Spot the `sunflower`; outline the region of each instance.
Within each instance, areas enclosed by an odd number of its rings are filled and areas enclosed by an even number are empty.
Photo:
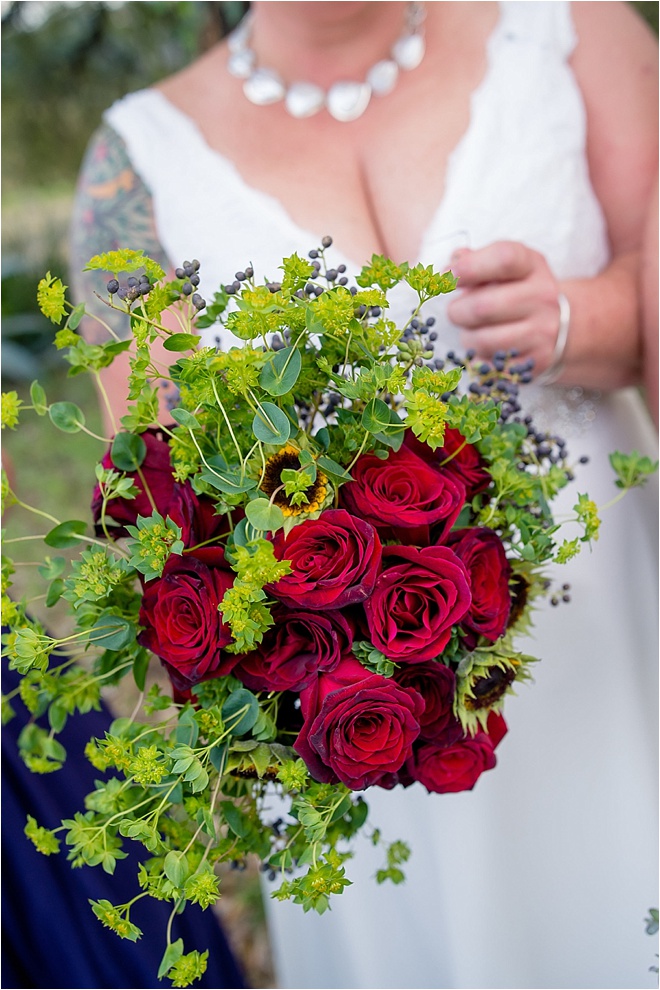
[[[284,470],[300,471],[302,466],[299,459],[299,452],[292,445],[287,445],[267,459],[260,488],[282,511],[285,516],[295,516],[304,513],[312,513],[320,510],[328,494],[327,477],[317,469],[315,480],[300,492],[287,494],[281,476]]]
[[[454,709],[456,715],[466,731],[473,735],[480,729],[485,729],[490,711],[500,712],[504,697],[510,692],[514,683],[530,679],[528,665],[534,658],[507,649],[508,644],[502,642],[502,652],[492,652],[488,650],[477,650],[463,659],[457,671],[456,691]]]

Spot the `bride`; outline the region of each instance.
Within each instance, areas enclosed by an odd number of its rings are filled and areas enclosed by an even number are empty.
[[[120,246],[141,247],[172,269],[194,255],[200,262],[205,297],[247,265],[273,279],[283,255],[306,252],[331,232],[333,264],[354,271],[376,251],[398,260],[453,267],[461,292],[429,312],[447,349],[471,347],[484,358],[515,347],[540,375],[522,400],[541,428],[563,435],[575,459],[577,482],[557,511],[568,511],[583,490],[602,505],[615,493],[606,456],[615,449],[654,451],[656,438],[638,391],[642,370],[638,309],[639,250],[656,172],[656,46],[628,5],[556,2],[384,3],[356,2],[255,2],[239,33],[156,87],[129,96],[110,108],[82,166],[73,232],[73,273],[94,253]],[[278,980],[282,987],[651,987],[654,951],[644,931],[644,915],[656,903],[655,697],[657,579],[655,493],[650,487],[605,514],[601,540],[555,579],[571,585],[569,604],[537,611],[530,650],[541,657],[534,688],[522,687],[506,708],[510,731],[498,750],[499,766],[468,793],[439,796],[418,790],[366,792],[373,819],[389,839],[402,838],[413,848],[404,887],[377,887],[370,877],[380,865],[367,843],[347,870],[354,882],[324,917],[304,915],[296,905],[268,903]],[[117,361],[107,373],[121,413],[126,366]],[[410,301],[402,294],[394,317],[407,315]]]

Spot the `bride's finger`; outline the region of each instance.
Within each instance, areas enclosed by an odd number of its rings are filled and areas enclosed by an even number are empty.
[[[499,241],[479,249],[474,250],[466,248],[460,249],[453,255],[450,263],[452,272],[459,280],[459,288],[490,282],[503,282],[522,279],[528,276],[541,256],[521,243],[513,241]]]
[[[507,353],[515,350],[518,364],[533,359],[535,371],[539,373],[549,360],[551,348],[543,346],[539,348],[531,324],[524,320],[491,328],[483,328],[475,330],[463,330],[460,339],[462,349],[474,351],[475,357],[491,361],[499,351]]]
[[[556,300],[550,298],[549,302],[539,298],[536,289],[529,280],[500,283],[491,283],[467,290],[450,299],[447,309],[447,316],[455,325],[472,329],[516,322],[531,317],[535,312],[547,307],[549,315],[553,306],[556,311]]]

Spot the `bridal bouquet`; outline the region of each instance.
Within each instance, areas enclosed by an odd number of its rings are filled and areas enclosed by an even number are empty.
[[[69,305],[61,281],[47,274],[38,287],[40,307],[60,328],[54,338],[75,373],[91,372],[103,393],[102,370],[130,346],[129,408],[90,480],[93,521],[51,518],[43,539],[50,550],[77,549],[78,556],[47,555],[42,567],[48,603],[69,602],[74,631],[58,640],[30,616],[29,605],[4,595],[5,653],[22,678],[18,694],[32,716],[19,740],[24,761],[36,773],[57,772],[67,755],[57,737],[69,718],[99,707],[101,688],[132,674],[141,696],[132,716],[117,718],[104,739],[90,739],[85,754],[100,776],[83,809],[53,831],[28,818],[25,832],[43,854],[57,853],[63,836],[72,865],[99,865],[112,874],[126,838],[143,843],[147,853],[136,881],[137,896],[171,901],[173,917],[190,901],[208,907],[219,897],[216,865],[255,856],[282,880],[273,896],[322,912],[347,883],[352,836],[369,826],[366,789],[416,785],[441,794],[469,789],[496,764],[495,750],[506,731],[502,702],[529,673],[533,658],[515,647],[539,595],[568,596],[551,588],[544,572],[549,561],[565,562],[599,534],[596,507],[584,493],[576,496],[573,536],[559,538],[550,503],[574,474],[565,443],[521,415],[517,392],[532,370],[514,354],[498,354],[492,363],[435,357],[433,319],[421,315],[425,301],[456,288],[453,275],[373,257],[351,286],[343,268],[327,268],[327,241],[308,258],[284,258],[279,281],[260,284],[249,267],[207,302],[197,293],[199,262],[185,262],[172,280],[140,251],[119,250],[91,259],[87,269],[108,272],[106,304],[125,311],[132,337],[91,345],[77,332],[85,307]],[[159,977],[187,987],[205,971],[206,953],[190,952],[168,930]],[[50,402],[37,382],[31,387],[31,410],[67,434],[86,429],[82,411],[71,402]],[[131,905],[100,900],[91,907],[102,923],[132,941],[142,934],[130,918]],[[621,489],[639,483],[653,466],[638,455],[612,455]],[[408,848],[397,840],[384,847],[379,881],[401,882]],[[388,294],[402,282],[413,292],[414,308],[404,327],[388,319]],[[201,346],[195,331],[219,323],[243,344],[226,350]],[[3,425],[13,428],[29,407],[11,392],[3,396]],[[177,397],[166,412],[159,398],[164,383]],[[173,360],[168,367],[153,353],[156,342]],[[5,500],[19,501],[4,479]],[[5,587],[14,566],[4,558]],[[149,671],[155,657],[165,676]]]

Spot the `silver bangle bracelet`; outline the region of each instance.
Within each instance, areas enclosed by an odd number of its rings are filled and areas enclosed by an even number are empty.
[[[563,358],[566,348],[570,325],[570,302],[563,293],[559,293],[557,298],[559,309],[559,322],[556,340],[550,364],[546,370],[538,377],[537,382],[544,384],[553,384],[561,374],[563,369]]]

